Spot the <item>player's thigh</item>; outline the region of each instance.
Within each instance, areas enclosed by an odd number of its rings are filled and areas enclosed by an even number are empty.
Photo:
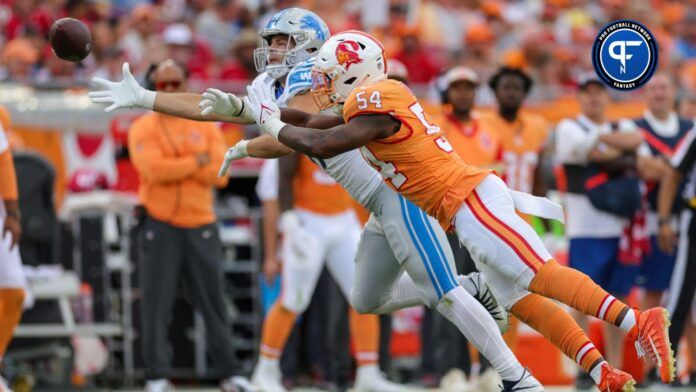
[[[389,298],[393,284],[398,279],[402,272],[401,266],[396,258],[384,233],[376,218],[371,215],[362,233],[355,261],[355,279],[350,297],[351,303],[356,310],[361,313],[367,313],[380,306]]]
[[[454,258],[445,233],[434,218],[430,217],[417,207],[398,194],[391,192],[385,199],[378,217],[390,245],[397,259],[415,283],[427,304],[432,304],[438,300],[446,293],[458,285],[454,263]]]
[[[539,268],[552,257],[533,228],[521,217],[517,214],[512,198],[507,187],[498,177],[489,176],[469,196],[456,215],[455,224],[458,236],[476,260],[493,268],[514,283],[527,288]]]
[[[330,244],[328,244],[326,259],[328,269],[334,279],[342,291],[346,299],[350,298],[351,289],[355,280],[355,262],[358,245],[361,240],[361,228],[356,216],[352,212],[343,219],[339,219],[334,225],[333,230],[335,234]]]

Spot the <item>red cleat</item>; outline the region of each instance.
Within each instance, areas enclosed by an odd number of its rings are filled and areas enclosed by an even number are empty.
[[[669,318],[669,314],[666,309],[659,307],[655,307],[647,310],[638,314],[637,321],[637,335],[635,343],[636,348],[639,357],[648,357],[655,362],[659,370],[661,381],[664,383],[670,383],[674,381],[675,375],[675,360],[674,355],[669,338],[668,329],[670,323]]]
[[[602,364],[601,373],[601,380],[598,386],[601,392],[633,392],[636,390],[635,386],[636,382],[630,374],[614,368],[608,364]]]

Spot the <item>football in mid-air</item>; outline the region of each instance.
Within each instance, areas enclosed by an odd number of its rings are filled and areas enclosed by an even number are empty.
[[[62,18],[54,22],[51,27],[49,33],[49,42],[56,56],[66,61],[77,62],[82,60],[88,56],[91,50],[92,44],[92,40],[90,32],[87,26],[79,20],[71,18]]]

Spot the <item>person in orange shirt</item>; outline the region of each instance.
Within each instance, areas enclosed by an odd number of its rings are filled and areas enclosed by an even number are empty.
[[[168,325],[180,281],[184,286],[193,305],[203,316],[208,339],[215,344],[210,345],[211,355],[223,379],[220,386],[223,391],[236,391],[232,377],[240,370],[234,354],[234,347],[228,323],[225,318],[226,308],[223,298],[222,265],[222,250],[213,209],[213,188],[226,185],[227,178],[217,178],[217,169],[224,157],[224,146],[220,130],[212,123],[191,121],[157,113],[149,113],[137,119],[129,130],[129,153],[140,178],[139,197],[146,212],[143,228],[142,325],[143,352],[147,369],[146,391],[167,391],[173,389],[166,377],[170,377],[171,355],[167,341]],[[158,91],[171,92],[186,91],[187,70],[173,60],[167,60],[152,68],[148,78]]]
[[[11,340],[15,328],[19,323],[21,317],[25,295],[26,280],[22,270],[22,264],[19,251],[19,241],[21,233],[20,216],[16,175],[9,143],[5,129],[9,129],[9,118],[2,107],[2,122],[0,122],[0,196],[3,200],[0,204],[0,226],[2,230],[0,240],[0,321],[0,364]],[[9,391],[6,381],[0,375],[0,391]]]
[[[548,124],[540,115],[523,112],[522,107],[524,100],[532,88],[532,79],[520,69],[506,67],[502,67],[490,78],[489,85],[494,92],[498,105],[497,111],[489,113],[482,119],[490,127],[496,129],[502,142],[502,158],[504,167],[503,176],[507,185],[511,189],[542,196],[545,192],[542,177],[539,173],[540,167],[540,156],[549,134]]]
[[[441,126],[451,145],[464,161],[472,165],[482,167],[493,167],[500,162],[502,153],[502,145],[498,131],[487,123],[481,120],[481,115],[474,110],[474,106],[479,79],[478,75],[473,69],[465,67],[456,67],[451,69],[442,76],[438,83],[440,91],[444,114],[437,122]]]

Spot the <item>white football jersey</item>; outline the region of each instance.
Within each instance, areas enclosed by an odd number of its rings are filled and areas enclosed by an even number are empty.
[[[309,157],[315,163],[338,183],[357,201],[364,206],[368,204],[369,199],[383,183],[380,174],[371,167],[362,157],[358,149],[355,149],[328,159]],[[284,106],[296,95],[304,93],[311,89],[311,68],[315,60],[312,58],[294,67],[288,74],[284,88],[280,94],[277,88],[273,93],[277,98],[278,106]],[[270,87],[274,85],[269,82]]]

